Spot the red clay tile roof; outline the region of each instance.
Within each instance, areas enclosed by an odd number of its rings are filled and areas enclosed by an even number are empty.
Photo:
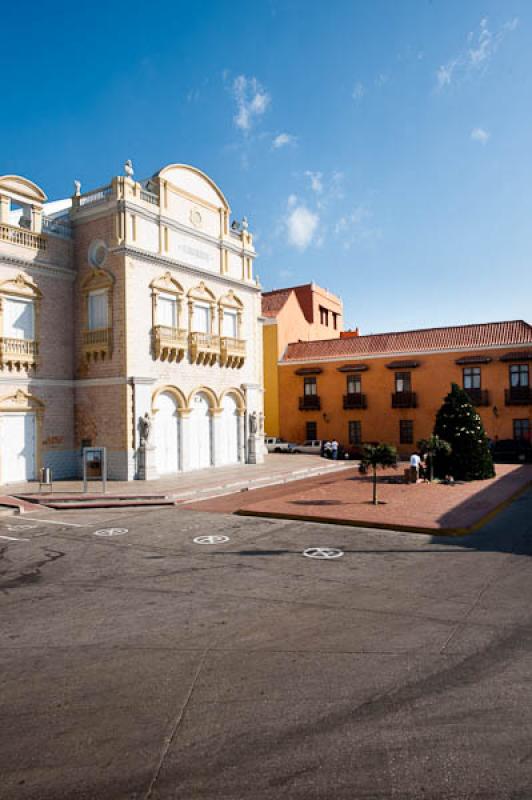
[[[284,289],[282,290],[274,291],[262,294],[262,315],[268,317],[276,317],[280,311],[281,311],[293,290],[291,289]]]
[[[522,320],[506,321],[469,325],[435,328],[367,335],[356,337],[293,343],[289,344],[283,357],[283,361],[312,361],[317,359],[338,358],[350,358],[371,355],[412,354],[431,351],[480,349],[484,347],[496,346],[532,344],[532,326]]]

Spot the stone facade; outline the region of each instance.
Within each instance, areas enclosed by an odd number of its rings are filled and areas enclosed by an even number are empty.
[[[262,460],[261,426],[253,433],[249,415],[263,420],[262,335],[260,325],[260,289],[253,277],[254,247],[246,222],[231,223],[229,206],[221,190],[201,171],[184,165],[169,165],[147,181],[135,182],[129,169],[106,186],[59,203],[47,204],[43,191],[17,175],[0,178],[0,301],[7,309],[0,333],[4,357],[0,368],[0,482],[21,478],[11,462],[27,457],[1,445],[8,432],[33,420],[19,449],[34,447],[28,477],[36,477],[40,466],[52,466],[55,479],[80,475],[82,446],[106,446],[110,479],[142,478],[146,459],[138,422],[148,413],[152,430],[148,445],[152,477],[210,465]],[[32,305],[34,324],[26,322]]]

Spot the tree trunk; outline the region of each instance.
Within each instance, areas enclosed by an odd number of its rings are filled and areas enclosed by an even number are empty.
[[[430,474],[430,482],[433,482],[434,478],[433,458],[433,454],[429,454],[429,460],[430,468],[429,466],[430,471],[429,476]]]
[[[373,466],[373,504],[377,505],[377,470],[376,466]]]

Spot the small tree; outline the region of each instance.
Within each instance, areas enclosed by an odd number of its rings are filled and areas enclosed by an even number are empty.
[[[427,439],[423,439],[418,442],[418,448],[423,456],[427,456],[429,467],[429,478],[431,482],[434,480],[434,460],[440,455],[443,457],[449,456],[452,451],[451,445],[446,441],[442,439],[438,436],[433,434]]]
[[[395,468],[397,463],[397,452],[396,448],[385,443],[381,443],[377,445],[364,445],[361,462],[361,466],[364,470],[372,466],[373,482],[373,504],[378,504],[377,495],[377,468],[391,467]]]
[[[481,419],[472,405],[466,392],[453,382],[451,388],[436,416],[434,434],[449,443],[452,449],[448,454],[439,453],[435,456],[434,463],[436,475],[441,478],[451,474],[455,479],[466,481],[488,479],[495,475],[488,439],[484,430]]]

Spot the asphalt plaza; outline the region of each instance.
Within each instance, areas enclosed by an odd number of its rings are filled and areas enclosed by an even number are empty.
[[[532,625],[532,495],[528,492],[474,536],[456,541],[336,526],[205,513],[178,508],[55,513],[0,519],[0,544],[1,662],[0,797],[48,800],[66,798],[231,798],[527,798],[532,796]],[[303,558],[305,548],[340,550],[343,557],[322,559]],[[195,537],[229,537],[199,546]],[[96,531],[126,529],[121,535],[95,536]]]

